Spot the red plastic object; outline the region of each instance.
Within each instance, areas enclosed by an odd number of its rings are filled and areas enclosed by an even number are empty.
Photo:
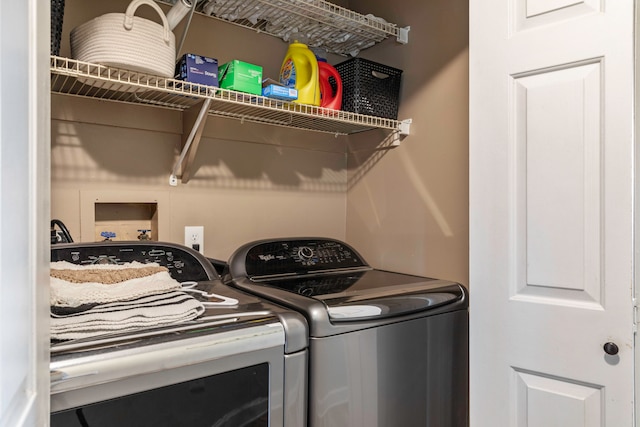
[[[326,108],[340,110],[342,105],[342,92],[343,94],[342,81],[340,75],[336,69],[325,61],[320,60],[318,62],[321,102],[320,106]],[[333,80],[333,85],[330,79],[331,77]]]

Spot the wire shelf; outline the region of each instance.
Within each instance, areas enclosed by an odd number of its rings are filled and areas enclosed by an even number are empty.
[[[207,98],[211,99],[209,115],[299,129],[343,135],[375,129],[399,130],[400,122],[395,120],[280,101],[260,96],[145,74],[138,72],[99,65],[51,55],[51,90],[55,93],[166,108],[183,111],[192,107]]]
[[[368,48],[390,36],[401,39],[403,30],[396,25],[371,15],[363,15],[323,0],[201,0],[197,7],[198,12],[217,19],[281,38],[288,42],[300,36],[310,47],[320,47],[331,53],[346,55],[355,55],[361,50]],[[161,0],[166,3],[175,3],[175,0]]]

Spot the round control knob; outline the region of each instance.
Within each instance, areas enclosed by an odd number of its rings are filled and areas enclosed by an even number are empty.
[[[303,258],[310,258],[313,256],[314,252],[312,248],[308,247],[300,247],[298,251],[298,255]]]
[[[613,356],[618,354],[619,350],[618,346],[614,343],[612,342],[608,342],[604,344],[603,348],[605,352],[609,355]]]

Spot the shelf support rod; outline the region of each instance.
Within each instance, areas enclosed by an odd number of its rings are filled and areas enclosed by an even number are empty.
[[[183,113],[183,129],[191,129],[186,139],[183,141],[181,153],[172,170],[169,183],[173,186],[177,186],[177,178],[178,170],[180,170],[182,183],[187,183],[191,176],[190,166],[193,162],[199,144],[206,120],[206,115],[210,107],[212,98],[207,98],[200,102],[202,103],[196,117],[195,112],[199,104],[194,105]],[[186,162],[187,153],[189,156]]]
[[[176,56],[177,56],[176,60],[180,60],[182,48],[191,23],[192,18],[198,2],[198,0],[191,0],[191,5],[190,9],[188,13],[188,18],[184,28],[181,35],[179,43],[176,50]],[[177,0],[180,1],[182,0]]]

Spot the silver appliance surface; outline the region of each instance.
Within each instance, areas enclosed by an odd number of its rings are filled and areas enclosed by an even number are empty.
[[[382,427],[389,426],[467,427],[468,420],[468,293],[462,285],[454,282],[379,270],[369,266],[353,247],[337,240],[321,238],[295,238],[255,241],[239,247],[229,259],[229,273],[223,280],[238,288],[298,311],[305,316],[309,325],[309,413],[308,422],[311,427],[322,426]]]
[[[104,335],[79,340],[51,342],[51,425],[82,426],[92,417],[90,425],[108,425],[173,426],[186,421],[184,411],[193,414],[189,425],[238,425],[251,421],[256,425],[299,426],[306,416],[306,382],[297,383],[291,379],[305,377],[308,342],[306,320],[299,314],[223,284],[211,263],[197,252],[180,245],[156,242],[103,242],[52,245],[51,261],[63,260],[79,264],[139,262],[156,262],[168,268],[172,277],[180,282],[189,282],[195,289],[238,301],[235,305],[205,305],[205,313],[196,319],[179,324]],[[218,298],[193,295],[202,301],[215,302]],[[128,413],[125,419],[114,418],[118,411]],[[156,408],[151,416],[148,405]]]

